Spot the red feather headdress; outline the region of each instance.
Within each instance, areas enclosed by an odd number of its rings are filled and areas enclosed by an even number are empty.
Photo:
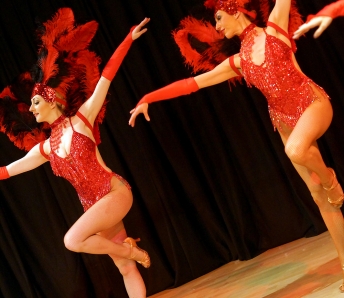
[[[31,72],[20,76],[17,81],[4,89],[0,94],[0,131],[5,132],[14,144],[23,150],[29,150],[36,144],[48,137],[50,132],[46,124],[37,124],[31,112],[29,112],[30,100],[33,95],[40,94],[47,102],[58,101],[64,105],[64,114],[68,117],[75,115],[79,108],[92,94],[100,77],[99,68],[100,58],[88,48],[98,28],[97,22],[91,21],[82,25],[75,25],[74,15],[70,8],[60,8],[53,17],[42,25],[37,32],[40,40],[38,51],[38,60]],[[98,125],[103,119],[105,112],[105,105],[95,121],[95,134],[97,143],[100,143]],[[6,107],[5,102],[10,103],[11,109]]]

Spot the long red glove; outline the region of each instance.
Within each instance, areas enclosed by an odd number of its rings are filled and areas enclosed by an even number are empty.
[[[2,180],[6,179],[10,177],[6,167],[4,166],[5,167],[0,167],[0,180]]]
[[[120,66],[130,47],[133,41],[132,36],[132,32],[136,26],[134,26],[124,40],[118,47],[115,51],[103,70],[102,75],[102,76],[111,81],[112,81]]]
[[[186,95],[199,90],[199,88],[196,82],[192,76],[191,78],[180,80],[166,86],[162,88],[145,95],[139,102],[137,106],[143,103],[150,103],[163,100],[169,99],[183,95]]]
[[[317,16],[328,16],[332,18],[333,19],[340,16],[344,16],[344,0],[340,0],[326,6],[315,15],[309,15],[307,18],[307,22],[311,20],[313,18]]]

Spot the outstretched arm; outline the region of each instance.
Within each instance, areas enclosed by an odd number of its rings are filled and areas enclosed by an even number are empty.
[[[5,167],[1,167],[0,170],[0,180],[8,178],[15,175],[21,174],[21,173],[29,171],[36,168],[44,163],[48,161],[41,153],[39,147],[40,144],[37,144],[22,158],[12,163]]]
[[[129,33],[124,40],[118,47],[106,65],[102,73],[101,77],[96,86],[95,90],[90,98],[80,107],[79,111],[88,119],[91,124],[93,124],[95,119],[103,105],[111,82],[118,70],[133,41],[138,38],[147,31],[147,28],[141,29],[149,22],[150,18],[145,18],[140,24],[133,29]]]
[[[291,0],[276,0],[275,5],[269,16],[268,22],[269,21],[277,25],[281,28],[287,32],[288,32],[289,16],[290,9],[291,5]]]
[[[307,17],[307,22],[299,27],[299,29],[295,31],[293,38],[296,39],[300,38],[304,34],[308,32],[312,28],[318,27],[313,36],[316,38],[320,36],[324,31],[331,23],[333,19],[340,16],[344,16],[344,0],[340,0],[330,4],[326,6],[315,15],[311,15]]]
[[[143,113],[147,121],[151,121],[148,114],[148,104],[154,102],[174,98],[182,95],[186,95],[199,90],[199,89],[220,83],[234,77],[238,75],[232,68],[229,63],[229,59],[227,59],[212,70],[203,74],[193,77],[175,82],[162,88],[152,92],[146,95],[140,100],[135,109],[130,111],[131,115],[129,122],[130,126],[134,127],[136,118],[139,114]],[[239,57],[235,57],[235,65],[240,65]]]

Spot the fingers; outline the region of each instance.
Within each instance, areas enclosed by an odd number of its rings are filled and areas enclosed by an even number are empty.
[[[324,19],[321,23],[319,27],[315,32],[314,34],[314,38],[318,38],[325,30],[331,23],[332,22],[332,18],[328,18]]]
[[[150,20],[150,18],[146,18],[142,21],[141,22],[135,29],[136,29],[136,28],[140,31],[142,27],[144,27]],[[148,29],[144,29],[142,30],[146,30]]]
[[[141,113],[143,113],[146,120],[149,121],[150,121],[150,118],[148,114],[148,104],[146,103],[142,103],[144,104],[141,104],[137,107],[131,110],[130,112],[131,116],[129,120],[129,125],[133,127],[135,126],[135,121],[137,116]]]
[[[326,28],[323,28],[323,30],[320,26],[315,32],[313,36],[314,38],[318,38],[323,32]]]
[[[309,21],[309,22],[302,25],[294,32],[293,39],[297,39],[299,38],[306,33],[311,29],[316,27],[320,27],[315,31],[314,35],[314,38],[318,38],[330,24],[332,22],[332,18],[327,16],[318,16]]]
[[[135,125],[135,120],[136,116],[134,116],[134,114],[130,117],[129,121],[129,125],[132,127],[136,126]]]
[[[312,19],[307,23],[303,24],[294,32],[294,34],[293,38],[296,39],[300,38],[301,36],[305,34],[311,29],[320,25],[321,21],[322,20],[318,17],[316,17]]]
[[[150,121],[150,118],[148,114],[148,110],[144,110],[143,112],[144,116],[147,121]]]
[[[308,23],[302,25],[294,32],[293,39],[298,39],[303,35],[308,32],[312,27],[313,29],[313,25]]]
[[[139,37],[146,32],[147,32],[147,30],[149,29],[145,28],[143,29],[136,34],[138,34],[138,38]]]
[[[142,30],[142,27],[146,25],[150,20],[150,18],[146,18],[137,26],[136,26],[132,33],[132,37],[134,41],[136,39],[138,38],[148,30],[147,28],[143,28]]]
[[[142,27],[147,24],[150,20],[151,19],[146,17],[140,24],[139,26]]]

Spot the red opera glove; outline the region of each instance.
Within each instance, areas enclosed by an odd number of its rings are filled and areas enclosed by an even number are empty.
[[[317,16],[327,16],[332,18],[333,19],[340,16],[344,16],[344,0],[340,0],[326,6],[315,15],[309,15],[307,18],[307,22],[308,22],[312,19]]]
[[[10,177],[6,167],[4,166],[5,167],[0,167],[0,180],[2,180],[6,179]]]
[[[162,88],[145,95],[139,102],[137,106],[143,103],[150,103],[163,100],[174,98],[182,95],[186,95],[199,90],[199,88],[196,82],[192,76],[191,78],[180,80],[166,86]]]
[[[130,47],[133,41],[132,36],[132,32],[135,28],[137,26],[134,26],[124,40],[118,47],[115,51],[103,70],[102,75],[102,76],[111,81],[112,81],[120,66]]]

